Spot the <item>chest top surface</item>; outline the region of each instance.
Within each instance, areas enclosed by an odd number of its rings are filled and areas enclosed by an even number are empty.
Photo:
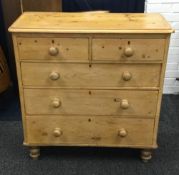
[[[116,13],[88,13],[84,12],[78,13],[71,13],[49,12],[26,12],[21,15],[16,21],[9,29],[10,32],[35,32],[58,33],[172,33],[173,30],[167,21],[159,14],[155,13],[128,13],[124,14]]]

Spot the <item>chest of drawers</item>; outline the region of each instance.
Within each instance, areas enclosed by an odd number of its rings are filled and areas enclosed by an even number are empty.
[[[15,53],[21,105],[24,135],[24,145],[31,147],[30,156],[35,159],[40,155],[39,146],[93,146],[141,148],[141,158],[145,161],[151,159],[151,150],[157,147],[157,134],[163,83],[170,35],[172,32],[170,25],[158,14],[104,14],[72,13],[25,13],[8,29],[12,33]]]

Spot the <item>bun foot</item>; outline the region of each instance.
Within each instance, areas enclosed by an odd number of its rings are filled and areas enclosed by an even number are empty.
[[[147,163],[150,159],[151,161],[152,155],[152,150],[146,149],[142,150],[141,151],[141,158],[144,163]]]
[[[29,154],[32,159],[34,160],[38,160],[38,159],[40,155],[40,148],[38,147],[31,147],[30,150],[30,154]]]

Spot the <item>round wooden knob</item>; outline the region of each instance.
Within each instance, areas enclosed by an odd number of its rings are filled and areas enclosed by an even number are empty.
[[[55,137],[60,137],[62,134],[62,132],[60,128],[55,128],[53,134]]]
[[[59,99],[57,98],[55,98],[52,102],[52,106],[55,108],[59,108],[61,105],[61,103]]]
[[[129,107],[129,103],[127,99],[123,99],[121,102],[121,108],[124,109],[128,109]]]
[[[126,137],[127,135],[127,131],[123,128],[119,130],[118,135],[121,137]]]
[[[59,73],[55,72],[52,72],[49,76],[50,79],[54,81],[59,79],[60,77]]]
[[[126,71],[125,73],[124,71],[122,77],[124,81],[128,81],[132,78],[132,74],[130,72]]]
[[[125,56],[129,57],[133,56],[134,52],[134,51],[131,47],[127,47],[126,49],[125,47],[124,54]]]
[[[51,56],[55,56],[58,55],[59,51],[58,48],[52,46],[52,47],[49,48],[49,53]]]

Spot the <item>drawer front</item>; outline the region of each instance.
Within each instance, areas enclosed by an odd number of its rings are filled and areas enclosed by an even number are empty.
[[[156,113],[158,91],[139,91],[135,90],[131,91],[125,90],[74,90],[52,89],[24,89],[25,105],[26,113],[30,115],[43,114],[52,114],[73,115],[71,114],[78,115],[116,115],[116,116],[120,115],[131,116],[135,117],[135,115],[139,116],[148,117],[154,117]]]
[[[165,43],[165,39],[101,39],[95,38],[97,39],[93,39],[92,46],[92,52],[93,60],[104,60],[125,61],[132,61],[130,60],[138,61],[163,60],[164,54]]]
[[[18,45],[19,51],[19,55],[20,59],[27,59],[34,60],[32,59],[41,60],[88,60],[88,54],[89,50],[88,45],[88,38],[17,38]]]
[[[22,77],[23,85],[28,86],[38,86],[75,87],[100,87],[104,88],[113,87],[158,87],[159,83],[161,68],[161,64],[101,64],[92,64],[90,68],[88,64],[84,64],[50,63],[21,63]]]
[[[153,132],[154,124],[154,119],[130,119],[116,118],[102,117],[104,118],[90,117],[87,118],[72,116],[28,116],[26,118],[27,134],[27,138],[28,144],[42,144],[53,145],[68,144],[77,145],[112,146],[129,146],[152,145]]]

